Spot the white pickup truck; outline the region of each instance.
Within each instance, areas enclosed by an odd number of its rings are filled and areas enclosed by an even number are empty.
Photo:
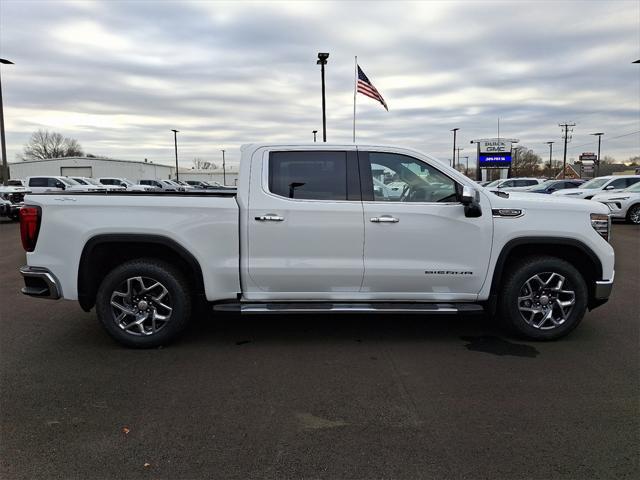
[[[242,147],[238,192],[161,192],[53,193],[27,196],[21,215],[21,234],[28,265],[21,269],[25,284],[23,293],[37,297],[77,300],[86,312],[95,307],[97,316],[110,335],[129,347],[151,347],[169,342],[186,326],[196,306],[211,304],[213,309],[246,313],[382,313],[419,314],[489,312],[519,335],[532,339],[556,339],[575,329],[587,311],[607,301],[614,281],[614,252],[608,241],[611,225],[607,207],[598,202],[520,193],[491,193],[453,169],[422,153],[398,147],[315,144],[307,145],[250,144]],[[384,195],[385,184],[402,185],[399,195]]]

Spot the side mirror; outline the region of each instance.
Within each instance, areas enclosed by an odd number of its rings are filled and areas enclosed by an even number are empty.
[[[466,217],[471,218],[476,218],[481,216],[482,214],[481,208],[479,202],[479,195],[478,191],[467,186],[463,186],[462,194],[460,198],[461,203],[464,205],[464,212]]]
[[[556,191],[557,189],[552,187],[547,190],[550,192],[550,193]]]
[[[61,182],[60,183],[59,181],[55,184],[56,188],[60,188],[60,189],[64,190],[66,189],[65,185]]]
[[[615,188],[613,185],[609,185],[605,187],[605,190],[611,190]]]

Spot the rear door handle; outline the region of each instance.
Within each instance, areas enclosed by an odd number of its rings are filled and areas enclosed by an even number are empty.
[[[398,223],[400,219],[387,215],[383,215],[379,217],[374,217],[370,218],[370,221],[374,223]]]
[[[266,215],[260,216],[256,216],[255,219],[257,221],[271,221],[280,222],[284,220],[284,217],[278,215],[272,214],[268,214]]]

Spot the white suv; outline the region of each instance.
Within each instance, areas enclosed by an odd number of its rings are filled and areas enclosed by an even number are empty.
[[[74,180],[82,185],[93,185],[107,190],[108,191],[121,191],[125,190],[125,187],[113,185],[104,185],[99,182],[95,179],[88,177],[70,177]]]
[[[546,179],[530,178],[522,177],[520,178],[514,178],[502,179],[496,180],[486,185],[485,184],[485,188],[503,190],[507,191],[514,190],[523,190],[532,186],[538,185],[544,182]]]
[[[579,188],[566,189],[560,190],[552,193],[552,195],[570,196],[571,198],[590,199],[597,194],[603,193],[620,191],[640,182],[640,175],[617,175],[615,176],[605,176],[595,178],[583,184]]]
[[[125,178],[111,177],[101,177],[97,179],[100,184],[107,186],[122,187],[129,191],[152,191],[156,188],[146,187],[142,185],[138,185]]]
[[[91,191],[106,191],[106,188],[94,185],[83,185],[70,178],[62,176],[33,176],[26,179],[28,188],[34,193],[36,193],[70,191],[74,192]]]

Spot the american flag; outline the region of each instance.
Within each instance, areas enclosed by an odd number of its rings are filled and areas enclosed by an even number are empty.
[[[357,92],[358,92],[380,102],[384,108],[388,111],[388,108],[386,102],[362,70],[358,64],[357,69],[358,74],[357,87]]]

